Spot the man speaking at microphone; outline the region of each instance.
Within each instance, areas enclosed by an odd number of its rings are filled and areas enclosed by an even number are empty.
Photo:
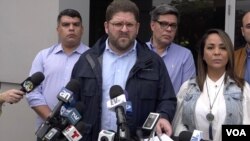
[[[107,7],[106,14],[106,20],[104,23],[105,31],[108,36],[104,36],[90,49],[81,55],[72,72],[72,79],[78,79],[81,84],[81,93],[76,98],[84,103],[84,109],[82,113],[82,120],[86,126],[83,130],[80,131],[84,141],[96,141],[101,130],[117,130],[116,125],[116,113],[108,109],[106,102],[110,100],[109,91],[113,85],[120,85],[124,90],[128,107],[131,107],[130,110],[126,110],[126,119],[132,138],[135,137],[136,129],[142,127],[143,124],[150,112],[157,112],[161,114],[161,117],[156,126],[157,132],[158,134],[165,133],[170,136],[172,132],[171,122],[175,113],[176,103],[176,98],[173,87],[164,63],[160,57],[155,53],[149,50],[145,43],[143,43],[136,39],[139,29],[139,10],[135,3],[134,3],[129,0],[115,0]]]

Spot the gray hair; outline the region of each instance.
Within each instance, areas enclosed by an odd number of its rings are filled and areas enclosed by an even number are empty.
[[[159,5],[150,12],[151,17],[151,21],[155,21],[158,20],[158,19],[160,15],[171,14],[176,16],[178,20],[179,18],[179,14],[178,10],[174,7],[167,4],[163,4]]]

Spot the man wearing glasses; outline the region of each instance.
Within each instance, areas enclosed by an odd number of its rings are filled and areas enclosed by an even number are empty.
[[[150,14],[151,16],[151,22],[150,24],[152,32],[152,36],[149,42],[147,42],[148,47],[155,52],[160,56],[161,56],[164,61],[171,79],[176,95],[177,94],[183,82],[196,75],[195,74],[195,66],[193,56],[190,50],[174,43],[173,42],[174,39],[176,34],[178,23],[179,14],[177,9],[176,8],[166,4],[162,4],[153,9]]]
[[[131,135],[125,134],[120,138],[131,141],[136,138],[136,130],[141,128],[143,124],[150,112],[155,112],[160,113],[160,118],[156,125],[156,131],[159,136],[163,133],[171,136],[172,132],[171,122],[175,112],[176,102],[176,98],[172,84],[163,60],[156,54],[148,49],[146,44],[141,42],[136,39],[140,25],[139,20],[139,9],[131,0],[115,0],[107,7],[106,14],[106,20],[104,24],[105,31],[107,35],[98,40],[92,48],[83,54],[81,56],[74,67],[72,74],[72,78],[78,79],[81,84],[81,93],[76,95],[75,99],[84,103],[84,108],[81,112],[82,118],[81,120],[87,125],[86,128],[80,131],[83,137],[82,140],[87,141],[96,141],[101,130],[112,130],[116,132],[118,136],[121,135],[116,115],[114,111],[109,110],[107,103],[110,99],[110,88],[115,85],[119,85],[125,91],[124,94],[126,98],[127,104],[125,111],[125,123],[128,127],[130,132],[125,132]]]

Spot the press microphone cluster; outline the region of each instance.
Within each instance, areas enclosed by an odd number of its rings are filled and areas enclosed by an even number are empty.
[[[36,136],[41,139],[43,140],[50,141],[57,141],[59,137],[63,134],[68,140],[72,141],[78,141],[79,137],[81,138],[80,134],[74,126],[74,125],[82,127],[77,122],[81,119],[81,116],[78,111],[80,111],[83,106],[81,103],[77,103],[75,108],[71,108],[67,109],[62,112],[62,115],[60,115],[60,111],[63,105],[66,104],[70,103],[73,99],[73,93],[78,93],[80,88],[80,84],[77,80],[71,79],[68,83],[65,88],[63,87],[57,96],[57,97],[59,101],[48,118],[46,120],[38,129],[36,132]],[[79,133],[79,135],[75,136],[73,136],[71,140],[70,139],[69,134],[71,134],[72,133]]]
[[[83,107],[83,103],[79,102],[77,102],[75,107],[77,108],[68,107],[70,108],[63,108],[65,109],[60,111],[62,111],[58,118],[59,118],[59,121],[57,125],[53,125],[53,129],[52,127],[46,134],[44,138],[44,140],[49,141],[59,141],[63,140],[76,141],[80,140],[82,137],[79,131],[80,130],[83,128],[83,123],[78,121],[82,118],[78,111],[82,111]]]
[[[28,93],[34,90],[37,86],[41,84],[41,83],[44,79],[45,78],[43,73],[41,72],[37,72],[33,74],[29,77],[24,80],[21,84],[21,88],[20,90],[26,93]]]

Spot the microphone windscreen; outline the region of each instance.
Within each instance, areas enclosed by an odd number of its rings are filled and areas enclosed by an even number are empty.
[[[190,141],[192,136],[192,132],[186,131],[182,131],[179,135],[179,141]]]
[[[110,99],[112,99],[119,96],[120,95],[124,93],[123,88],[122,90],[121,86],[117,85],[113,85],[110,89]]]
[[[78,93],[80,89],[80,82],[79,81],[75,79],[71,79],[65,87],[67,89],[73,92],[74,93]]]
[[[44,79],[45,78],[43,73],[41,72],[37,72],[35,73],[30,77],[30,81],[35,85],[39,85]]]

